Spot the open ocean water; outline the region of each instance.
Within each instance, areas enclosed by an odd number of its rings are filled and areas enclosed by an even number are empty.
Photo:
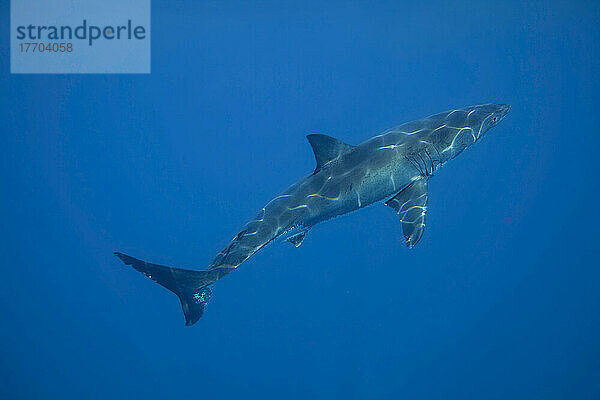
[[[600,111],[600,6],[596,1],[304,2],[152,1],[152,72],[148,75],[10,75],[8,46],[9,1],[2,2],[0,97],[0,201],[0,397],[4,399],[185,399],[600,399],[600,264],[598,260]],[[512,110],[500,124],[430,180],[427,228],[419,244],[409,251],[403,244],[398,218],[382,204],[314,227],[298,250],[286,242],[267,247],[215,286],[213,298],[200,322],[186,328],[177,297],[120,263],[113,250],[161,264],[201,269],[269,199],[314,168],[314,157],[304,135],[321,132],[355,145],[393,126],[445,110],[488,102],[511,102]]]

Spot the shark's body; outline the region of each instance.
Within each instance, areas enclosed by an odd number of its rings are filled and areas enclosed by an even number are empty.
[[[510,105],[497,103],[463,108],[440,113],[395,127],[356,146],[351,146],[326,135],[309,135],[308,139],[315,153],[317,167],[313,173],[301,179],[273,199],[258,212],[214,259],[205,271],[193,271],[148,263],[120,253],[116,253],[123,261],[179,295],[188,326],[195,323],[202,314],[211,294],[210,285],[232,271],[256,252],[276,239],[288,240],[298,248],[311,227],[336,216],[343,215],[381,201],[395,210],[400,218],[407,246],[411,248],[418,242],[424,230],[427,207],[427,180],[444,164],[481,138],[485,132],[498,123],[508,112]]]

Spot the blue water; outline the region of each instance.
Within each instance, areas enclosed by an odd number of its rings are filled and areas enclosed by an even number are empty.
[[[600,297],[598,185],[600,31],[598,2],[298,2],[174,2],[152,1],[152,73],[148,75],[9,75],[8,27],[0,38],[1,203],[0,356],[0,397],[29,399],[184,398],[213,399],[385,399],[394,398],[461,399],[600,399]],[[185,327],[177,297],[120,263],[111,253],[116,250],[157,263],[203,269],[244,223],[275,194],[314,168],[313,155],[304,135],[323,132],[355,145],[391,126],[445,110],[485,102],[512,102],[511,113],[482,140],[448,165],[430,181],[428,225],[420,243],[410,251],[403,246],[399,223],[391,209],[379,205],[313,228],[299,249],[285,243],[267,247],[218,284],[204,317],[192,328]],[[0,12],[8,25],[8,2],[1,3]]]

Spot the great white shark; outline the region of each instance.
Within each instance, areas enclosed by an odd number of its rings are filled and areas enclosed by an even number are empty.
[[[197,271],[159,265],[140,260],[119,252],[115,253],[122,261],[179,296],[187,325],[193,325],[202,315],[212,293],[210,286],[234,270],[256,252],[277,239],[286,240],[299,247],[312,226],[338,216],[381,202],[393,209],[399,218],[406,246],[410,249],[417,244],[424,232],[427,211],[428,181],[443,165],[480,139],[508,113],[510,105],[506,103],[495,103],[450,110],[392,128],[356,146],[352,146],[332,137],[320,134],[307,135],[316,159],[316,170],[292,185],[270,201],[240,230],[226,247],[217,254],[206,270]]]

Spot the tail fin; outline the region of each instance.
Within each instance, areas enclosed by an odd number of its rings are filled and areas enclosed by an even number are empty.
[[[212,292],[208,286],[215,282],[219,278],[215,271],[208,270],[204,271],[195,271],[176,268],[149,263],[118,252],[113,253],[122,260],[126,265],[130,265],[135,269],[174,293],[179,297],[182,306],[186,321],[186,325],[190,326],[197,322],[202,315],[206,305],[210,299]]]

